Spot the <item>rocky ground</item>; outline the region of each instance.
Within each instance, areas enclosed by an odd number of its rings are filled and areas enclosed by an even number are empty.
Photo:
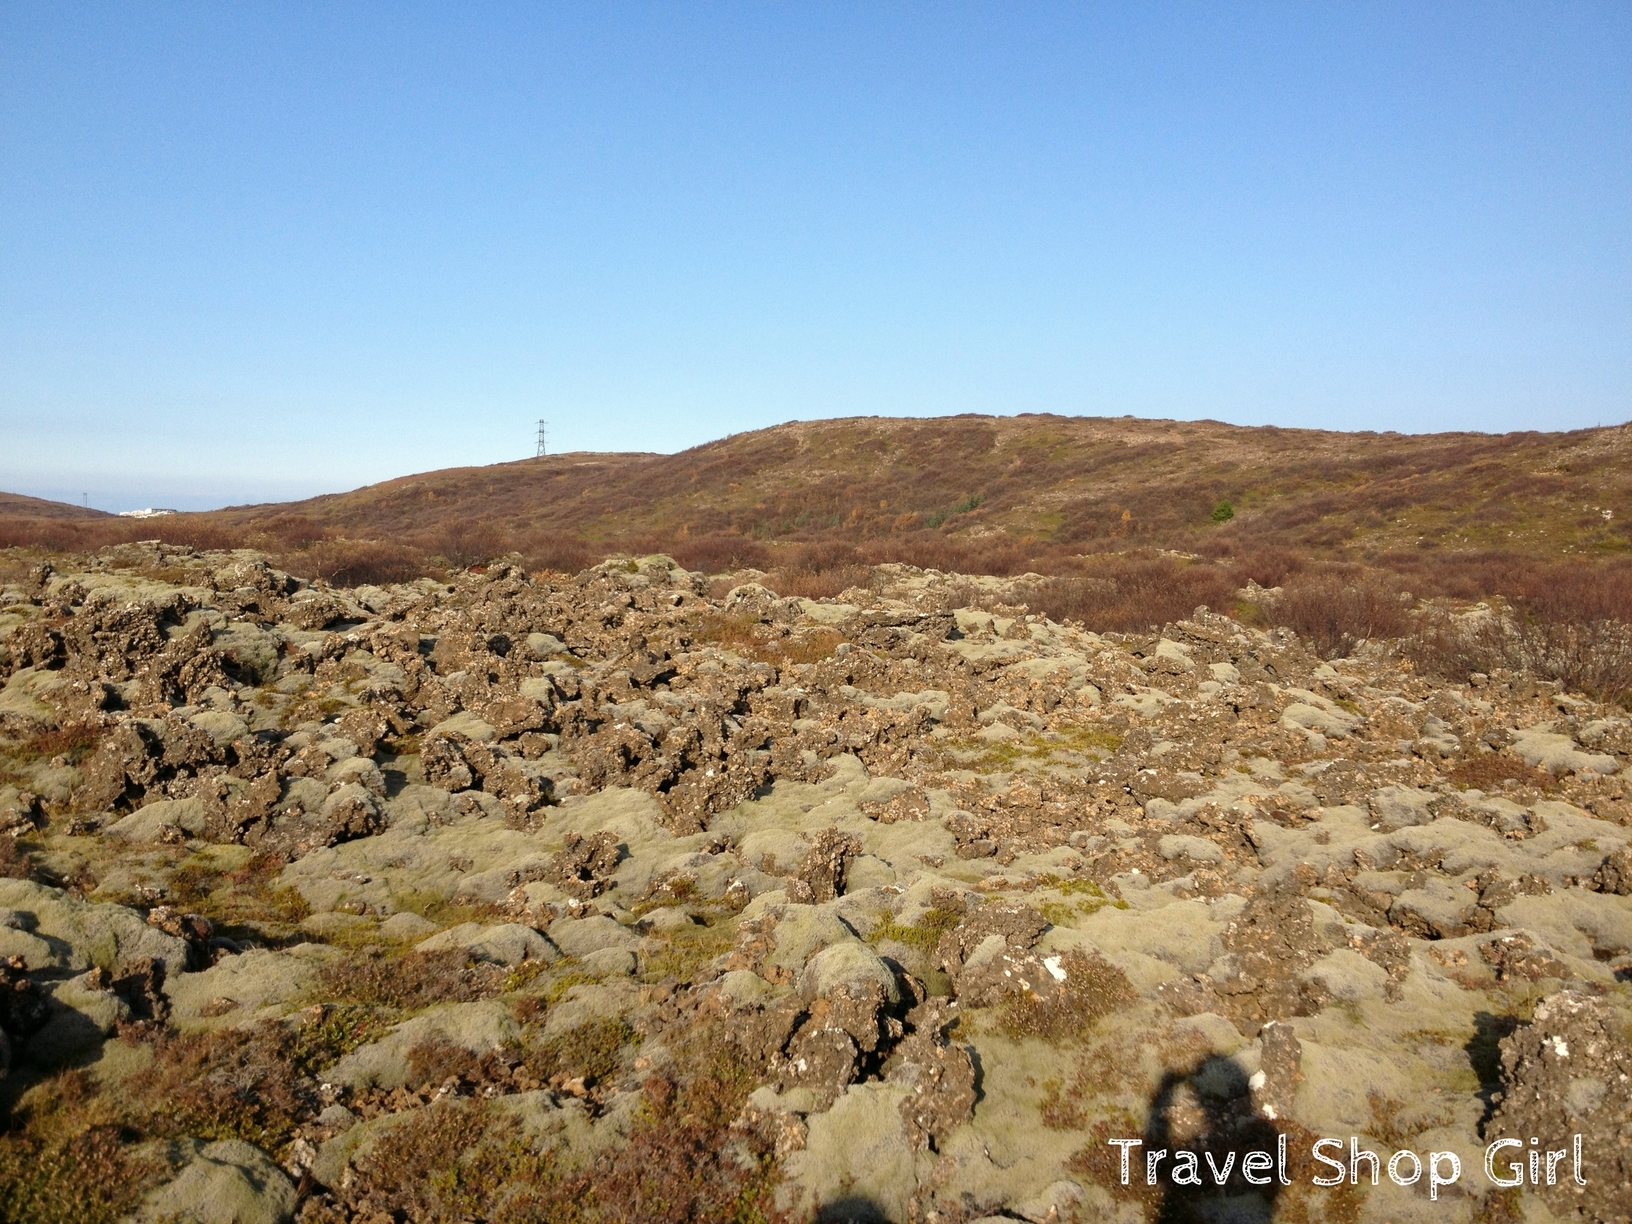
[[[315,590],[249,555],[132,544],[52,568],[12,563],[0,599],[0,1096],[0,1217],[22,1220],[978,1220],[1626,1220],[1632,1217],[1632,719],[1522,675],[1477,677],[1471,688],[1422,679],[1384,642],[1325,663],[1300,642],[1204,611],[1148,636],[1099,635],[1025,614],[1007,583],[887,566],[836,600],[783,599],[745,575],[711,582],[661,556],[617,561],[553,582],[509,568],[385,589]],[[1464,1172],[1455,1185],[1313,1186],[1312,1142],[1352,1136],[1380,1154],[1457,1152]],[[1292,1185],[1252,1186],[1230,1165],[1222,1186],[1145,1185],[1141,1150],[1123,1187],[1112,1137],[1223,1161],[1284,1138]],[[1485,1146],[1503,1136],[1558,1149],[1582,1134],[1586,1181],[1499,1190],[1481,1172]]]

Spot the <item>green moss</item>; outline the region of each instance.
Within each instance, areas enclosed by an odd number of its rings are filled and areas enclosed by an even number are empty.
[[[938,944],[942,936],[958,924],[963,915],[954,910],[931,907],[922,915],[917,923],[909,926],[890,921],[884,922],[870,934],[871,942],[895,941],[923,951],[932,951]]]
[[[313,1076],[333,1065],[353,1050],[381,1039],[390,1031],[391,1024],[373,1008],[342,1003],[322,1007],[320,1016],[298,1027],[290,1054],[291,1061],[302,1073]]]
[[[643,957],[642,978],[654,982],[672,979],[685,983],[690,983],[704,966],[730,950],[735,944],[736,919],[728,919],[711,925],[691,925],[672,929]]]

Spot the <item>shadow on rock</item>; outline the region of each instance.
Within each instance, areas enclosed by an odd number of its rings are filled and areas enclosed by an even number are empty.
[[[823,1206],[816,1215],[816,1224],[890,1224],[890,1218],[881,1207],[872,1200],[863,1196],[848,1196]]]
[[[1168,1072],[1151,1098],[1142,1147],[1133,1150],[1129,1172],[1134,1183],[1146,1183],[1152,1162],[1156,1170],[1156,1224],[1219,1224],[1267,1224],[1273,1217],[1275,1201],[1282,1188],[1279,1177],[1282,1135],[1273,1121],[1275,1108],[1254,1100],[1263,1083],[1230,1058],[1208,1057],[1185,1071]]]
[[[1472,1068],[1479,1080],[1478,1096],[1485,1106],[1479,1123],[1481,1133],[1493,1116],[1502,1086],[1502,1072],[1500,1043],[1515,1032],[1519,1022],[1512,1016],[1500,1016],[1481,1010],[1474,1015],[1475,1033],[1463,1046]]]

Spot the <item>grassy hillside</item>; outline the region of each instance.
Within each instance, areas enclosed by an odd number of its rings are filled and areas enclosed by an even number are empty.
[[[660,542],[724,535],[765,542],[923,542],[926,533],[967,546],[1008,542],[1081,552],[1147,546],[1213,551],[1231,543],[1357,556],[1418,548],[1495,549],[1547,556],[1625,551],[1632,543],[1632,426],[1562,433],[1401,435],[1235,427],[1218,423],[1028,416],[914,420],[865,418],[789,424],[722,439],[678,454],[572,454],[410,476],[351,492],[292,503],[231,509],[209,517],[227,526],[289,528],[293,519],[358,537],[431,539],[448,528],[487,523],[516,542],[549,536],[609,544],[647,537]]]
[[[105,512],[65,503],[16,494],[0,492],[0,520],[32,518],[62,520],[110,520],[117,517]]]
[[[828,596],[878,581],[873,565],[894,561],[962,573],[1022,576],[1009,597],[1047,615],[1103,629],[1140,629],[1182,619],[1200,605],[1293,628],[1331,655],[1362,639],[1413,634],[1421,667],[1452,677],[1499,668],[1532,670],[1617,699],[1632,690],[1632,426],[1566,433],[1391,435],[1118,419],[966,416],[928,420],[864,418],[790,424],[723,439],[679,454],[574,454],[422,474],[304,501],[129,521],[18,497],[0,505],[0,549],[0,577],[21,577],[42,553],[73,553],[145,538],[202,549],[249,546],[269,552],[285,570],[342,585],[397,581],[518,553],[528,569],[578,571],[612,553],[669,552],[689,568],[717,574],[752,566],[782,595]],[[1498,596],[1518,617],[1488,641],[1432,627],[1441,596],[1459,602]],[[1271,601],[1248,593],[1250,582],[1285,590]]]

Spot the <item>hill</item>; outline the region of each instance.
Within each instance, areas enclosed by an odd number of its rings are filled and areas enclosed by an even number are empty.
[[[102,511],[66,503],[16,494],[0,492],[0,519],[25,518],[67,520],[110,520],[118,517]]]
[[[1224,607],[1248,579],[1273,587],[1294,573],[1328,583],[1322,609],[1364,568],[1391,590],[1468,599],[1494,595],[1535,601],[1567,588],[1572,604],[1598,606],[1602,590],[1632,591],[1632,425],[1559,433],[1405,435],[1240,427],[1217,423],[1022,415],[925,419],[857,418],[792,423],[724,438],[674,455],[577,453],[407,476],[338,495],[138,521],[64,517],[77,508],[19,498],[0,510],[0,543],[74,553],[145,538],[198,548],[257,547],[290,571],[340,584],[399,581],[517,553],[529,569],[578,571],[609,554],[670,553],[691,569],[714,573],[750,568],[775,572],[782,593],[820,596],[870,582],[868,567],[889,561],[972,574],[1039,574],[1090,579],[1066,596],[1036,596],[1036,606],[1109,628],[1161,622],[1203,603]]]
[[[1361,556],[1405,548],[1501,549],[1549,556],[1627,549],[1632,491],[1632,426],[1558,433],[1404,435],[1240,427],[1217,423],[1024,415],[927,419],[858,418],[792,423],[730,437],[676,454],[572,454],[410,476],[339,495],[217,512],[212,518],[231,525],[262,526],[295,517],[354,536],[421,537],[453,524],[487,523],[520,541],[539,535],[609,544],[642,537],[671,541],[718,535],[773,542],[910,540],[928,533],[965,545],[1002,540],[1081,552],[1142,546],[1191,549],[1221,540]]]

